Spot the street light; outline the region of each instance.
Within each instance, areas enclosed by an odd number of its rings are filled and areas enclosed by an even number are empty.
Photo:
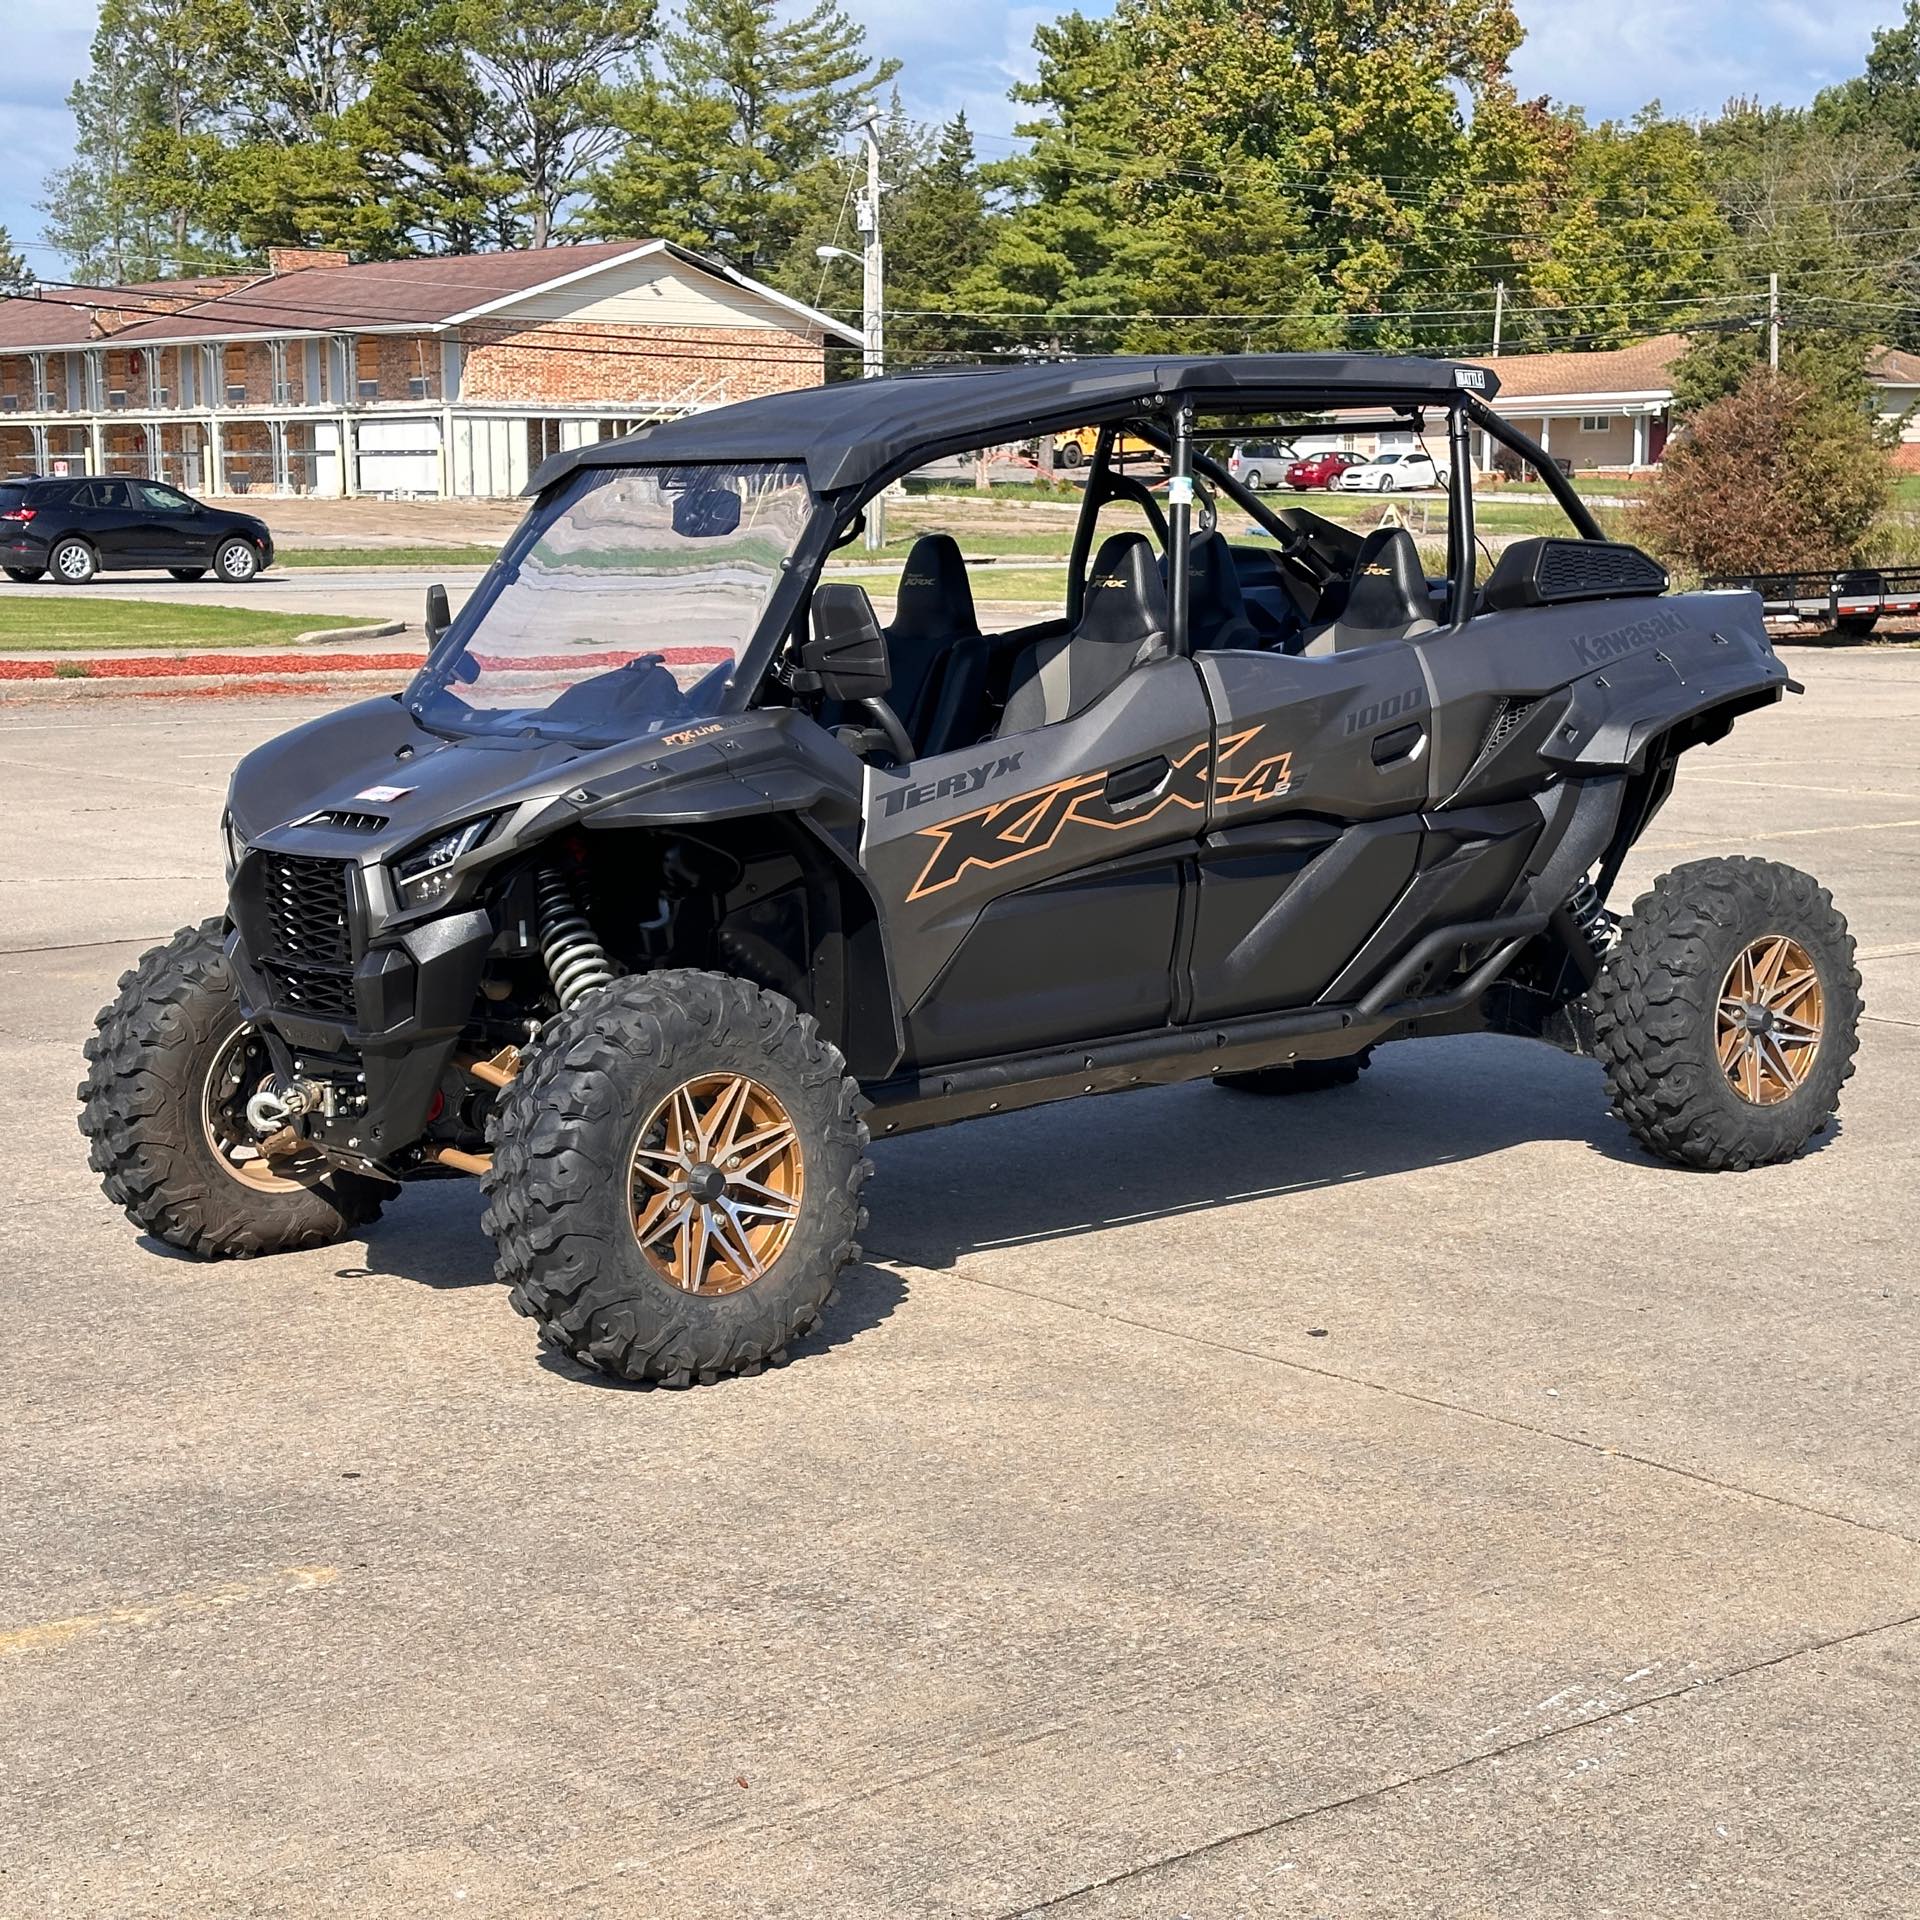
[[[866,162],[866,184],[856,203],[857,223],[866,243],[859,254],[832,244],[817,246],[815,256],[825,264],[837,258],[857,262],[863,269],[863,378],[884,374],[883,289],[884,264],[879,225],[879,204],[883,189],[880,176],[880,149],[877,124],[871,117],[862,125]],[[868,517],[866,544],[872,550],[885,543],[883,499],[875,498]]]

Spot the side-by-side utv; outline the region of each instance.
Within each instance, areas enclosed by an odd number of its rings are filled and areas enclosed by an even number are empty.
[[[359,1228],[410,1180],[478,1174],[511,1299],[566,1354],[630,1379],[688,1383],[771,1363],[819,1316],[861,1233],[869,1138],[1071,1097],[1206,1077],[1246,1094],[1302,1091],[1350,1081],[1381,1042],[1485,1029],[1598,1055],[1616,1108],[1646,1148],[1692,1167],[1739,1170],[1794,1155],[1829,1121],[1851,1066],[1861,994],[1846,923],[1811,877],[1748,857],[1696,860],[1665,875],[1620,919],[1606,904],[1624,859],[1670,792],[1679,758],[1792,687],[1750,593],[1672,593],[1659,565],[1603,534],[1554,464],[1490,408],[1494,372],[1441,360],[1322,355],[1100,360],[905,376],[778,394],[562,454],[537,473],[529,515],[456,619],[431,616],[432,650],[409,690],[302,725],[241,762],[226,803],[227,907],[142,959],[90,1039],[81,1124],[108,1194],[153,1236],[207,1257],[312,1247]],[[913,546],[883,626],[850,546],[874,497],[934,458],[1095,426],[1061,616],[1004,632],[982,627],[960,545],[936,533]],[[1222,464],[1232,443],[1365,418],[1429,452],[1447,486],[1426,552],[1396,517],[1365,533],[1248,490]],[[1490,561],[1474,531],[1475,440],[1533,463],[1567,518],[1566,537],[1516,539]],[[1123,436],[1161,450],[1163,480],[1112,457]]]

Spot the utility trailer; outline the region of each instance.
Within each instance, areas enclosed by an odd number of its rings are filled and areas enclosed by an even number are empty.
[[[1750,574],[1715,575],[1705,581],[1707,589],[1739,589],[1760,594],[1766,620],[1810,622],[1831,626],[1837,634],[1859,638],[1871,632],[1883,614],[1920,614],[1920,566]]]

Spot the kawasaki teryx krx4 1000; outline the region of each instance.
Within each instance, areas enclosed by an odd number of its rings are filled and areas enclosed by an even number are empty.
[[[154,1236],[204,1256],[311,1247],[360,1227],[398,1186],[454,1171],[478,1175],[511,1298],[567,1354],[627,1378],[687,1382],[768,1364],[818,1318],[861,1235],[869,1136],[1202,1075],[1243,1091],[1285,1093],[1349,1081],[1383,1041],[1480,1029],[1527,1035],[1599,1057],[1618,1113],[1648,1149],[1692,1166],[1738,1169],[1794,1155],[1828,1122],[1851,1066],[1860,996],[1851,940],[1827,893],[1801,872],[1738,856],[1680,866],[1618,918],[1607,903],[1624,858],[1670,791],[1679,757],[1790,687],[1749,593],[1676,593],[1646,555],[1605,539],[1557,468],[1488,406],[1494,372],[1442,361],[1333,355],[1095,361],[899,377],[774,395],[563,454],[536,475],[531,513],[404,693],[305,724],[242,762],[224,815],[232,882],[226,910],[143,958],[90,1040],[82,1126],[109,1195]],[[886,489],[933,458],[1095,427],[1059,608],[1044,620],[983,625],[960,545],[937,529],[913,544],[883,625],[846,547]],[[1424,549],[1393,508],[1358,506],[1350,524],[1267,503],[1208,450],[1333,422],[1424,446],[1445,484]],[[1567,537],[1515,539],[1486,567],[1473,529],[1475,442],[1533,462],[1568,518]],[[1160,449],[1161,473],[1113,457],[1121,439]]]

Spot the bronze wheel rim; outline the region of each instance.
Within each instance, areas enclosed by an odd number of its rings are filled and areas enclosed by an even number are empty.
[[[656,1105],[639,1130],[631,1165],[629,1209],[640,1251],[662,1277],[686,1293],[724,1295],[752,1285],[773,1267],[787,1247],[800,1214],[805,1169],[796,1127],[782,1103],[769,1089],[746,1075],[721,1072],[685,1080]]]
[[[1824,995],[1811,954],[1797,941],[1785,935],[1766,935],[1750,943],[1734,960],[1723,982],[1717,1007],[1716,1042],[1718,1061],[1735,1093],[1753,1105],[1773,1105],[1793,1097],[1811,1072],[1824,1036]]]
[[[272,1064],[264,1043],[252,1025],[242,1025],[215,1052],[202,1090],[202,1124],[205,1141],[221,1170],[248,1190],[260,1194],[289,1194],[306,1190],[326,1174],[323,1157],[310,1151],[275,1161],[268,1158],[246,1116],[246,1101],[272,1078]]]

